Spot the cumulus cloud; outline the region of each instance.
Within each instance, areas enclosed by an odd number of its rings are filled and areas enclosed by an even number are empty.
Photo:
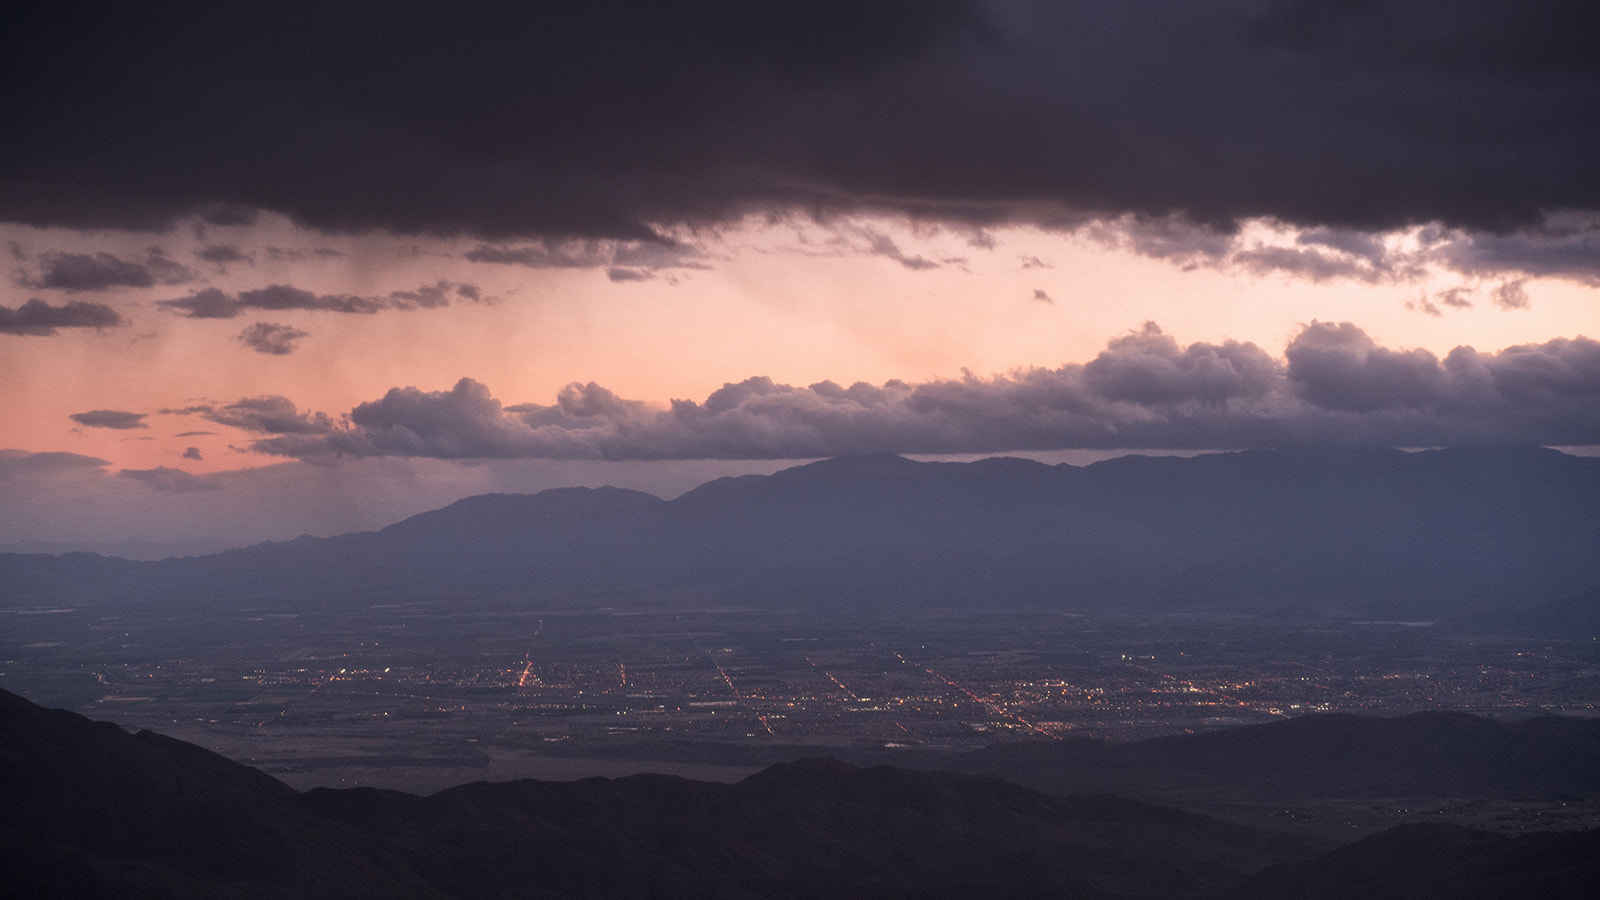
[[[1153,322],[1146,322],[1138,331],[1110,341],[1107,349],[1082,368],[1084,383],[1095,395],[1114,400],[1154,406],[1192,402],[1219,404],[1235,399],[1255,400],[1269,395],[1279,376],[1276,361],[1254,344],[1229,341],[1221,345],[1198,343],[1183,348]]]
[[[276,355],[288,355],[296,349],[296,341],[309,335],[311,333],[287,325],[261,322],[257,322],[243,330],[238,336],[239,340],[249,347],[261,353]]]
[[[157,305],[190,318],[228,319],[236,317],[251,309],[276,311],[299,310],[359,314],[373,314],[386,310],[407,310],[448,306],[453,297],[482,303],[487,300],[475,285],[440,281],[433,285],[424,285],[413,291],[395,291],[386,297],[364,296],[349,294],[321,294],[288,285],[278,284],[231,294],[214,287],[206,288],[183,298],[157,301]]]
[[[143,260],[125,260],[111,253],[101,252],[92,254],[80,253],[46,252],[39,256],[39,270],[34,273],[24,273],[18,280],[23,286],[35,289],[53,289],[67,292],[104,291],[119,288],[148,288],[159,284],[168,285],[181,284],[193,279],[194,273],[186,267],[167,257],[163,251],[153,247],[148,250]]]
[[[117,410],[94,410],[85,412],[72,414],[68,417],[84,426],[111,429],[136,429],[148,427],[144,421],[148,414]]]
[[[1151,323],[1111,341],[1089,364],[920,383],[785,385],[761,376],[726,385],[700,402],[675,399],[666,410],[623,398],[594,383],[568,385],[552,404],[503,405],[486,386],[466,377],[446,392],[396,387],[379,399],[361,404],[340,420],[297,413],[287,399],[273,398],[295,425],[251,444],[257,452],[307,458],[331,455],[441,458],[698,459],[810,458],[861,452],[970,453],[1065,449],[1171,448],[1199,449],[1330,444],[1397,446],[1600,443],[1600,343],[1584,337],[1483,353],[1461,346],[1441,360],[1424,350],[1384,348],[1352,324],[1312,322],[1275,358],[1251,342],[1181,344]]]
[[[109,328],[124,324],[123,317],[107,305],[82,301],[69,301],[56,308],[35,297],[15,309],[0,306],[0,334],[31,336],[52,336],[61,328]]]
[[[182,458],[197,461],[202,460],[202,455],[197,447],[191,446],[186,448],[182,454]]]

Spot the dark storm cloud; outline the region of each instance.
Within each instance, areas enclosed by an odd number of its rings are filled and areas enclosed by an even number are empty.
[[[552,405],[502,405],[484,384],[464,378],[447,392],[395,387],[380,399],[361,404],[340,421],[295,412],[288,399],[273,398],[302,428],[256,441],[257,452],[305,458],[336,455],[442,458],[721,459],[811,458],[862,452],[976,453],[1030,450],[1156,448],[1209,449],[1337,444],[1373,446],[1600,443],[1600,343],[1583,338],[1514,347],[1488,354],[1460,346],[1441,360],[1427,351],[1384,349],[1354,325],[1312,322],[1289,344],[1281,362],[1252,343],[1180,344],[1152,324],[1114,340],[1089,364],[923,383],[785,385],[761,376],[726,385],[700,402],[676,399],[667,410],[624,399],[596,383],[569,385]]]
[[[257,322],[243,330],[238,336],[239,340],[257,352],[274,355],[288,355],[296,349],[296,341],[309,336],[310,333],[287,325],[261,322]]]
[[[93,410],[87,412],[71,414],[69,418],[82,425],[90,427],[114,429],[139,429],[148,427],[144,421],[148,414],[116,410]]]
[[[59,328],[109,328],[123,324],[122,316],[104,304],[81,301],[69,301],[55,308],[42,300],[33,298],[14,310],[0,305],[0,334],[32,336],[48,336],[56,334]]]
[[[39,255],[39,272],[32,274],[24,273],[19,280],[23,286],[36,289],[54,289],[68,292],[103,291],[124,287],[137,288],[181,284],[194,279],[193,271],[169,258],[157,248],[150,248],[143,260],[126,260],[106,252],[90,254],[78,253],[48,252]]]
[[[1198,251],[1180,235],[1140,228],[1140,222],[1200,222],[1224,237],[1245,217],[1363,232],[1436,221],[1477,234],[1538,236],[1547,213],[1600,210],[1600,55],[1594,52],[1600,9],[1592,0],[1152,0],[1133,4],[1052,0],[593,0],[457,5],[413,3],[11,4],[0,17],[0,76],[8,86],[4,121],[23,124],[0,147],[0,217],[30,224],[159,229],[196,210],[224,222],[256,207],[283,211],[311,227],[520,237],[653,239],[656,225],[711,222],[778,207],[804,211],[883,210],[978,224],[1021,219],[1059,227],[1100,217],[1134,229],[1136,248],[1175,259]],[[1319,248],[1309,246],[1298,263],[1316,268]]]
[[[1537,230],[1505,235],[1482,234],[1470,235],[1461,234],[1440,242],[1431,252],[1449,267],[1470,274],[1511,272],[1534,276],[1558,276],[1582,281],[1600,287],[1600,223],[1591,217],[1559,227],[1545,227]]]
[[[405,310],[448,306],[453,296],[479,303],[488,301],[475,285],[441,281],[433,285],[424,285],[413,291],[395,291],[385,298],[347,294],[321,294],[287,285],[278,284],[231,294],[216,288],[206,288],[182,298],[157,301],[157,305],[175,311],[189,318],[233,319],[249,309],[278,311],[299,310],[362,314],[373,314],[385,310]]]

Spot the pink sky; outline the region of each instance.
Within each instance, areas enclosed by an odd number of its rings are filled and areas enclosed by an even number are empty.
[[[1463,344],[1483,352],[1600,332],[1600,290],[1572,279],[1516,278],[1526,302],[1510,308],[1493,301],[1493,290],[1510,279],[1470,278],[1426,264],[1408,275],[1375,280],[1256,270],[1228,259],[1159,260],[1085,233],[1002,226],[981,232],[884,218],[744,224],[684,237],[674,255],[637,268],[638,280],[609,279],[608,262],[637,248],[608,242],[571,248],[594,258],[564,269],[468,260],[484,241],[318,233],[269,215],[251,226],[181,228],[159,235],[8,228],[15,272],[0,305],[16,307],[37,295],[56,305],[88,297],[117,311],[126,323],[116,328],[62,330],[52,336],[3,335],[5,445],[17,455],[63,452],[105,461],[56,474],[76,488],[12,505],[1,541],[99,541],[226,534],[225,543],[365,527],[478,490],[534,490],[559,484],[620,481],[665,494],[725,471],[771,471],[772,462],[626,463],[389,460],[381,480],[386,494],[402,469],[438,487],[359,503],[343,518],[307,498],[266,506],[240,521],[268,478],[223,480],[217,473],[269,467],[279,496],[324,496],[343,469],[357,494],[374,476],[365,460],[298,462],[250,449],[263,434],[179,410],[273,396],[335,419],[399,386],[439,393],[470,377],[504,405],[551,404],[565,384],[593,382],[653,408],[678,398],[700,402],[725,384],[760,375],[790,385],[949,381],[1091,361],[1114,339],[1154,322],[1178,344],[1251,342],[1281,363],[1285,347],[1310,322],[1354,322],[1382,348],[1426,350],[1441,358]],[[450,293],[448,305],[356,313],[301,309],[250,309],[231,319],[191,318],[159,304],[214,288],[230,295],[285,283],[317,295],[383,298],[439,283],[476,285],[478,302]],[[36,289],[51,254],[106,254],[124,261],[148,260],[154,251],[188,271],[183,283],[80,291]],[[258,320],[299,330],[289,353],[259,352],[238,336]],[[70,417],[94,411],[132,413],[137,427],[98,427]],[[1284,237],[1259,224],[1236,239],[1247,249]],[[193,511],[218,505],[224,493],[241,495],[216,522]],[[1421,308],[1455,288],[1472,306]],[[243,258],[214,264],[198,254],[220,245]]]

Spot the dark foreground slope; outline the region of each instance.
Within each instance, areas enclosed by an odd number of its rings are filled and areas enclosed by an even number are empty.
[[[1176,735],[1129,743],[1076,740],[999,745],[956,758],[929,762],[939,767],[1005,779],[1048,793],[1109,792],[1213,815],[1223,819],[1339,843],[1401,823],[1424,821],[1496,829],[1590,827],[1600,822],[1600,720],[1549,716],[1507,723],[1454,712],[1424,712],[1394,719],[1330,713],[1190,735]]]
[[[1600,831],[1508,836],[1441,826],[1402,826],[1310,860],[1299,842],[1192,814],[1108,796],[1049,796],[993,779],[814,760],[777,765],[732,786],[654,775],[570,782],[474,783],[425,797],[374,789],[294,791],[262,774],[187,744],[145,732],[136,735],[0,691],[0,895],[22,897],[456,897],[1193,897],[1439,897],[1586,896],[1600,873]]]
[[[1183,794],[1284,800],[1371,796],[1493,797],[1573,795],[1600,796],[1600,719],[1541,717],[1511,722],[1496,721],[1464,713],[1439,711],[1389,718],[1330,713],[1188,735],[1175,735],[1122,744],[1088,740],[1005,744],[978,751],[947,763],[952,769],[1006,779],[1052,793],[1098,791],[1174,799]]]
[[[1556,600],[1600,585],[1600,460],[1535,449],[1429,451],[1257,451],[1182,458],[1127,457],[1080,468],[998,458],[970,463],[921,463],[890,456],[839,458],[775,473],[714,481],[671,501],[617,489],[562,489],[531,496],[493,495],[472,498],[374,532],[262,545],[205,557],[139,563],[81,554],[57,557],[0,554],[0,594],[13,602],[85,602],[97,599],[228,599],[281,604],[439,599],[567,606],[706,600],[805,609],[986,605],[1097,609],[1316,607],[1361,610],[1386,617],[1458,614],[1505,603]]]
[[[1410,824],[1395,827],[1308,862],[1272,867],[1219,895],[1237,900],[1344,900],[1357,897],[1370,900],[1590,900],[1600,889],[1600,829],[1508,836],[1443,824]]]
[[[259,773],[187,744],[145,732],[136,735],[0,692],[0,893],[5,896],[294,897],[629,897],[1170,896],[1224,886],[1269,863],[1291,858],[1271,836],[1195,815],[1111,797],[1052,798],[992,779],[809,760],[774,767],[733,786],[663,776],[467,785],[425,798],[371,789],[298,793]]]

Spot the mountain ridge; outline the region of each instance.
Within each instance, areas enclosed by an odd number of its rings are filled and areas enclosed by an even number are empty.
[[[206,556],[142,562],[73,554],[58,557],[0,554],[0,591],[17,601],[136,599],[239,599],[268,603],[430,598],[553,606],[660,604],[681,593],[729,604],[865,608],[968,605],[1145,610],[1186,608],[1255,610],[1293,605],[1385,615],[1452,615],[1561,599],[1600,584],[1600,461],[1539,448],[1404,452],[1363,450],[1245,451],[1188,457],[1124,457],[1080,467],[998,458],[965,463],[919,462],[892,456],[845,457],[798,466],[769,475],[713,480],[671,501],[619,488],[563,488],[532,495],[483,494],[368,532],[256,545]]]

